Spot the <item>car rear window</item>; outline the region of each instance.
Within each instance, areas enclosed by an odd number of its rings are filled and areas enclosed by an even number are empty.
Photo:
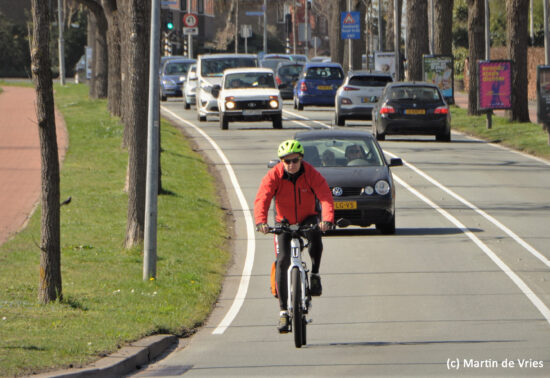
[[[283,77],[290,77],[299,75],[301,73],[303,66],[301,65],[285,65],[278,68],[278,74]]]
[[[307,69],[306,78],[309,79],[333,80],[343,79],[343,74],[342,70],[336,67],[311,67]]]
[[[354,76],[350,78],[349,83],[351,85],[359,86],[378,87],[386,87],[387,83],[392,82],[392,78],[388,76],[389,77],[379,76]]]
[[[437,101],[441,100],[439,92],[436,88],[428,87],[415,86],[413,87],[400,87],[392,88],[389,93],[389,99],[402,100],[409,99],[413,100],[430,101]]]

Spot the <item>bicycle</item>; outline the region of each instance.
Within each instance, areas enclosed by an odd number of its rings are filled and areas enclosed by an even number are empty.
[[[305,225],[282,223],[278,226],[269,228],[269,232],[275,234],[287,233],[291,235],[291,252],[290,256],[291,260],[287,273],[288,291],[288,312],[290,320],[291,331],[294,335],[295,346],[298,348],[306,344],[306,325],[312,321],[305,318],[311,307],[311,297],[309,287],[308,270],[306,262],[302,260],[301,254],[304,248],[308,246],[309,242],[304,242],[307,238],[304,233],[313,230],[318,229],[318,225]]]

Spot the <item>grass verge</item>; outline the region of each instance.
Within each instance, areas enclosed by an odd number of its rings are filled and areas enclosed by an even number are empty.
[[[49,305],[37,304],[40,228],[40,207],[34,214],[25,230],[0,247],[0,375],[13,376],[62,367],[81,366],[115,350],[126,343],[156,333],[188,334],[203,322],[218,296],[229,255],[227,251],[224,214],[219,203],[214,181],[201,157],[193,151],[179,130],[162,122],[162,185],[167,194],[158,197],[158,242],[157,281],[142,282],[143,249],[126,250],[122,247],[125,233],[127,196],[123,191],[127,164],[127,152],[120,147],[123,129],[117,119],[109,116],[104,100],[88,100],[88,87],[83,85],[68,85],[64,87],[56,86],[56,105],[65,118],[70,139],[68,151],[61,171],[61,199],[72,196],[72,203],[61,208],[61,232],[63,300]]]
[[[510,122],[507,118],[499,116],[493,115],[492,120],[492,128],[487,130],[486,123],[486,116],[468,116],[467,109],[458,108],[457,106],[451,106],[452,118],[452,129],[460,131],[487,141],[499,144],[520,151],[549,160],[550,160],[550,147],[548,144],[548,134],[540,125],[532,123],[526,123]]]

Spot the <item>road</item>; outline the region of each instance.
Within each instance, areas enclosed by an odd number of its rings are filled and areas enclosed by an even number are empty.
[[[381,144],[387,155],[402,157],[405,165],[393,169],[397,185],[396,235],[382,236],[373,228],[344,230],[324,239],[325,248],[321,269],[323,296],[314,299],[308,331],[308,345],[299,350],[294,347],[292,335],[279,335],[275,328],[278,318],[278,305],[269,292],[269,269],[274,257],[272,237],[253,233],[250,213],[258,186],[269,160],[275,158],[278,144],[302,129],[330,127],[334,111],[329,108],[307,108],[299,113],[286,103],[283,130],[273,130],[270,123],[231,123],[227,131],[220,130],[217,119],[199,123],[194,110],[184,110],[180,101],[162,103],[162,114],[180,125],[221,173],[234,217],[234,263],[230,268],[220,299],[206,325],[181,348],[136,376],[380,376],[475,375],[512,376],[550,376],[550,245],[548,233],[550,214],[550,165],[545,162],[455,133],[451,143],[438,143],[431,137],[390,137]],[[349,122],[350,128],[371,130],[368,122]]]

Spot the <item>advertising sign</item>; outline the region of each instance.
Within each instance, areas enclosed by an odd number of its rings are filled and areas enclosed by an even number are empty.
[[[546,124],[550,124],[550,66],[537,66],[537,119],[538,123]]]
[[[479,109],[511,109],[511,61],[507,60],[500,61],[479,61],[478,64],[478,93]]]
[[[394,78],[395,76],[395,52],[375,52],[374,59],[374,66],[376,71],[387,72],[391,73]]]
[[[423,55],[423,81],[437,85],[445,99],[450,104],[454,103],[453,82],[453,69],[454,65],[452,56]]]
[[[360,32],[360,12],[356,11],[351,12],[341,12],[341,39],[361,39]]]

